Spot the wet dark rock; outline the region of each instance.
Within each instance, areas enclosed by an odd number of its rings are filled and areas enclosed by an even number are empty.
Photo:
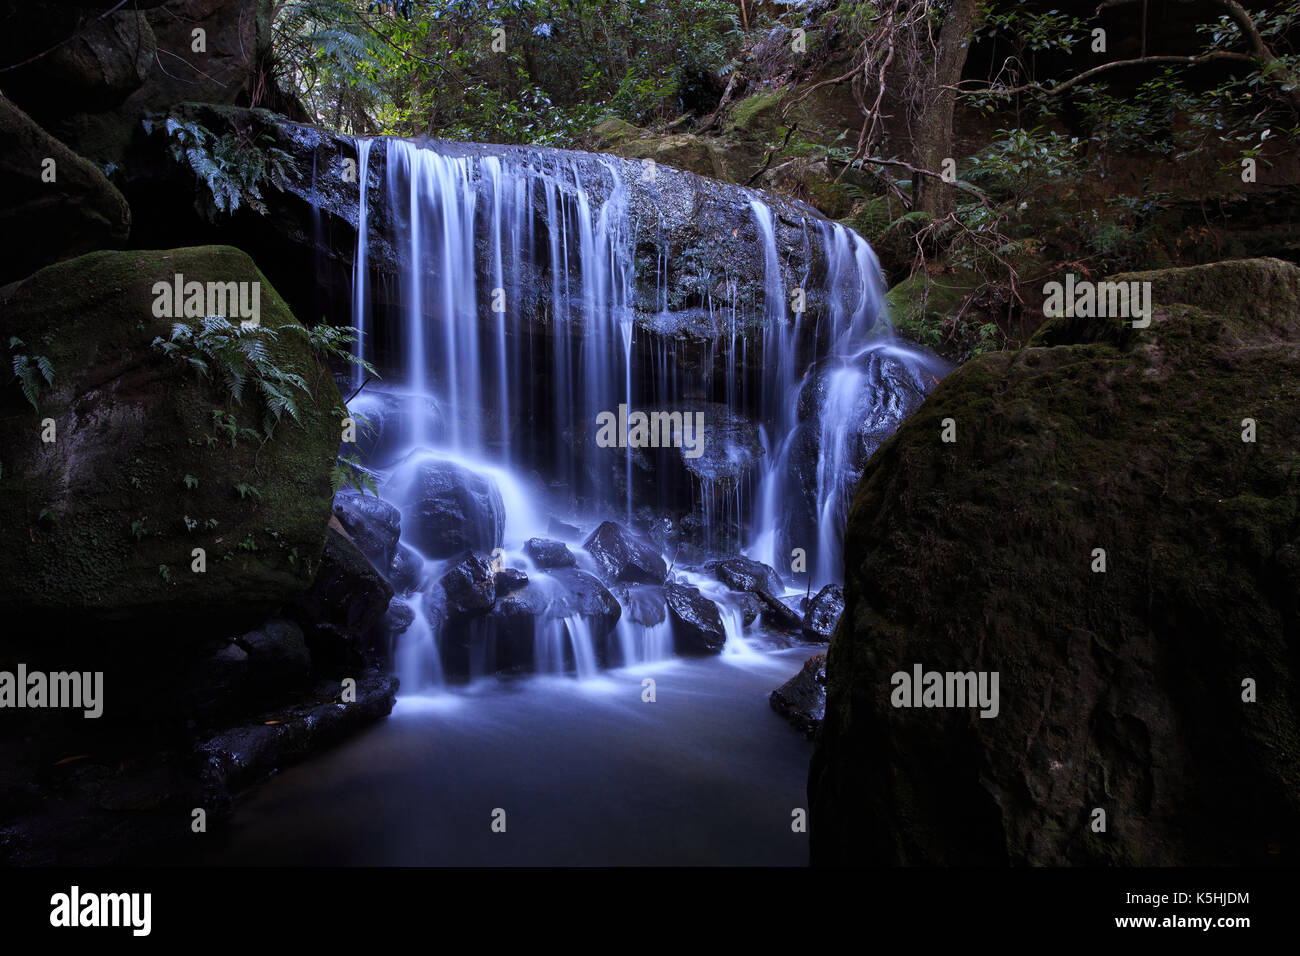
[[[576,567],[576,558],[563,542],[540,538],[531,538],[524,544],[524,552],[541,568],[546,569],[568,567]]]
[[[606,582],[662,584],[667,576],[667,567],[659,553],[649,544],[616,522],[606,520],[588,537],[583,547],[590,553]]]
[[[739,605],[741,612],[743,626],[748,627],[754,623],[767,606],[762,600],[752,593],[742,593],[739,598]]]
[[[681,531],[671,518],[664,516],[657,516],[649,509],[642,509],[650,513],[645,516],[646,538],[663,553],[672,554],[678,546],[681,540]]]
[[[809,553],[809,571],[823,578],[839,573],[837,568],[818,568],[819,549],[808,544],[819,541],[821,524],[828,519],[838,527],[847,522],[848,505],[863,468],[873,453],[922,402],[928,392],[950,367],[945,361],[932,356],[929,368],[915,368],[884,350],[865,350],[852,366],[820,364],[808,378],[798,397],[798,423],[791,442],[783,493],[785,520],[779,532],[782,553],[801,546]],[[845,466],[840,485],[843,493],[832,502],[834,510],[829,518],[818,511],[819,470],[826,455],[841,456]],[[833,406],[838,426],[825,430],[824,415]],[[834,447],[822,448],[826,438],[833,439]]]
[[[232,642],[222,646],[190,667],[189,672],[181,681],[183,692],[189,701],[193,718],[206,721],[240,710],[248,696],[250,681],[249,653],[236,643]]]
[[[665,620],[667,613],[666,597],[662,586],[635,585],[620,587],[617,593],[628,620],[635,624],[646,627],[657,626]]]
[[[763,604],[763,615],[765,623],[780,630],[791,631],[801,631],[803,624],[803,619],[800,614],[791,609],[785,602],[770,592],[764,590],[753,593]]]
[[[529,671],[534,667],[535,638],[542,628],[564,626],[563,619],[582,618],[590,628],[593,640],[599,649],[613,632],[622,613],[619,603],[596,577],[577,569],[557,569],[528,578],[523,587],[498,597],[490,613],[473,618],[453,620],[443,634],[443,662],[445,671],[452,676],[463,676],[471,672],[477,660],[486,672]]]
[[[831,584],[822,588],[809,603],[803,620],[802,631],[804,639],[811,642],[826,643],[830,641],[844,608],[843,586]]]
[[[770,566],[743,556],[739,556],[713,561],[705,565],[705,571],[735,591],[758,593],[764,591],[777,595],[784,591],[784,585],[778,573]]]
[[[826,655],[822,653],[814,656],[806,662],[800,672],[771,694],[769,699],[771,706],[811,740],[814,736],[824,717],[826,701]]]
[[[498,597],[504,596],[514,592],[526,586],[529,580],[527,573],[522,570],[514,568],[503,568],[496,573],[495,580],[496,593]]]
[[[505,165],[527,164],[544,176],[575,169],[595,206],[604,201],[618,182],[626,191],[632,222],[652,224],[638,237],[636,300],[630,304],[633,320],[644,333],[672,323],[672,337],[695,343],[687,360],[697,365],[711,354],[710,343],[724,331],[716,316],[735,306],[756,325],[761,322],[765,273],[764,244],[748,204],[754,192],[662,166],[647,180],[644,162],[607,155],[503,145],[434,141],[429,144],[450,157],[496,157]],[[262,233],[251,240],[292,250],[293,261],[310,250],[324,256],[321,267],[343,290],[350,272],[357,220],[356,186],[343,177],[344,162],[357,160],[354,140],[258,111],[186,105],[172,112],[220,134],[236,128],[255,141],[262,136],[293,157],[292,168],[316,172],[295,177],[284,192],[267,194],[270,214],[250,224]],[[826,261],[824,218],[809,205],[764,195],[770,205],[783,282],[790,289]],[[549,313],[550,284],[521,275],[520,322],[541,327]],[[370,153],[371,225],[379,236],[389,231],[379,193],[386,178],[386,153],[378,147]],[[396,275],[399,267],[394,251],[386,242],[372,246],[370,264],[377,272]],[[811,284],[804,323],[811,331],[827,310],[828,298],[816,284]],[[665,297],[656,292],[657,248],[672,250]],[[326,234],[337,237],[329,249],[320,249],[312,216]],[[542,189],[537,189],[534,216],[541,220],[547,216]],[[387,295],[387,283],[377,282],[374,291],[381,298]],[[724,265],[731,281],[719,284],[716,277]],[[573,335],[582,335],[581,321],[572,328]],[[702,303],[712,301],[714,316]]]
[[[432,560],[450,558],[466,550],[489,552],[500,546],[504,525],[504,504],[493,479],[449,461],[429,459],[418,463],[406,505],[411,527],[405,529],[405,539]]]
[[[468,553],[440,579],[440,585],[446,597],[445,608],[449,617],[454,618],[478,616],[491,610],[496,599],[496,575],[491,562],[486,556],[476,553]]]
[[[409,450],[409,434],[406,426],[412,415],[420,414],[431,429],[440,428],[443,420],[442,412],[434,397],[423,398],[413,407],[414,400],[408,392],[380,388],[371,383],[350,401],[348,406],[357,424],[355,452],[362,460],[377,468],[385,468],[393,464]]]
[[[419,589],[424,568],[424,561],[415,550],[399,542],[387,576],[389,581],[399,593],[407,594]]]
[[[678,654],[695,656],[720,653],[726,641],[726,633],[716,604],[693,586],[670,582],[665,587],[665,594],[669,615],[672,619],[675,649]]]
[[[207,791],[225,797],[266,777],[278,769],[300,761],[333,745],[357,730],[386,716],[391,712],[398,686],[397,679],[372,670],[358,672],[351,677],[355,682],[355,701],[344,703],[344,687],[341,681],[325,682],[313,689],[314,698],[302,703],[264,714],[258,720],[217,733],[196,746],[195,754],[203,763],[202,777]]]
[[[250,677],[257,686],[282,694],[288,690],[299,690],[305,686],[311,670],[312,660],[301,627],[292,621],[281,619],[271,619],[260,628],[246,633],[235,642],[247,655]]]
[[[764,454],[757,425],[751,420],[736,413],[724,403],[683,403],[683,414],[691,416],[691,435],[699,446],[689,447],[684,443],[673,446],[683,468],[698,479],[726,492],[757,468]],[[697,434],[694,430],[698,414],[703,416],[703,434]]]
[[[778,574],[772,567],[740,555],[724,559],[711,561],[705,564],[705,571],[736,591],[753,595],[760,602],[765,622],[771,626],[786,631],[801,630],[803,620],[779,598],[785,587]],[[752,623],[756,615],[753,601],[744,601],[741,606],[746,627]]]
[[[294,602],[293,617],[302,624],[317,673],[331,674],[361,665],[368,635],[385,614],[394,591],[348,536],[332,520],[326,534],[325,547],[318,573],[309,591]]]
[[[383,621],[385,627],[391,636],[396,636],[405,632],[414,621],[414,609],[405,601],[399,598],[394,598],[390,603]]]
[[[334,515],[362,552],[379,569],[390,567],[394,560],[401,529],[401,515],[394,506],[376,496],[350,490],[342,490],[335,495],[332,506]]]
[[[621,605],[596,577],[578,569],[556,569],[550,573],[551,579],[563,588],[560,594],[553,597],[548,612],[552,616],[568,617],[576,613],[591,620],[594,634],[601,635],[609,633],[617,623],[622,613]]]

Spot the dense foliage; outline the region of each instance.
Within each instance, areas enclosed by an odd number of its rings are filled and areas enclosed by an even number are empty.
[[[442,0],[389,4],[352,0],[283,0],[274,19],[280,86],[297,94],[315,120],[347,132],[437,136],[473,140],[545,143],[563,141],[608,114],[638,123],[676,113],[710,94],[744,39],[737,20],[737,3],[726,0],[682,0],[672,3],[620,0],[597,4],[578,0]]]

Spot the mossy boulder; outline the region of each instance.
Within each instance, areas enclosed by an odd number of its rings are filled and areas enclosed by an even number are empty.
[[[726,126],[728,132],[737,137],[768,141],[784,132],[782,113],[785,92],[780,90],[768,90],[755,93],[732,105]]]
[[[607,117],[593,126],[585,135],[583,146],[594,151],[613,151],[621,145],[637,138],[644,134],[644,130],[618,117]]]
[[[827,656],[828,704],[809,778],[813,863],[1194,865],[1286,861],[1300,848],[1300,645],[1300,267],[1275,260],[1256,260],[1115,277],[1152,283],[1155,310],[1150,328],[1124,331],[1121,321],[1048,324],[1033,347],[979,356],[948,376],[868,464],[857,490],[846,534],[846,606]],[[999,713],[987,719],[972,707],[895,708],[892,677],[919,664],[927,671],[999,673]],[[1107,814],[1104,833],[1093,830],[1098,808]],[[955,442],[942,441],[946,420],[955,424]]]
[[[213,246],[159,251],[97,252],[46,268],[0,292],[0,333],[13,352],[49,360],[55,378],[32,409],[12,379],[0,396],[0,573],[6,582],[0,605],[7,617],[65,615],[164,626],[184,617],[195,628],[256,624],[310,585],[320,560],[331,504],[330,470],[338,447],[340,397],[328,369],[316,360],[301,326],[249,257],[234,248]],[[246,394],[243,404],[151,345],[156,337],[169,337],[174,319],[155,317],[154,284],[180,273],[187,281],[260,283],[260,325],[279,334],[265,343],[275,366],[303,377],[311,394],[297,393],[300,421],[284,415],[266,440],[260,399]],[[192,571],[197,547],[205,550],[206,571]]]
[[[960,305],[979,283],[978,277],[968,271],[932,274],[924,270],[919,270],[890,289],[886,296],[891,317],[897,327],[924,344],[939,345],[938,328]]]
[[[626,159],[647,160],[714,179],[726,181],[731,178],[723,156],[712,139],[685,133],[652,133],[617,118],[609,118],[600,122],[587,133],[583,145],[595,151],[611,153]]]

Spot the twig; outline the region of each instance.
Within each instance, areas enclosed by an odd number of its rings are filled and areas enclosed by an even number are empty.
[[[45,50],[19,63],[0,68],[0,74],[22,67],[42,58],[82,35],[90,25],[106,18],[117,11],[126,4],[127,0],[120,0],[117,4],[94,19],[68,37]]]
[[[365,378],[357,388],[344,402],[345,405],[351,402],[353,398],[355,398],[374,377],[373,375],[367,374]]]

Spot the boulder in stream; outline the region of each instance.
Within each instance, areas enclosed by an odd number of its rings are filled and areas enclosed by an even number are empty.
[[[805,641],[817,643],[829,643],[844,608],[843,587],[837,584],[828,584],[815,595],[807,606],[802,625],[802,635]]]
[[[394,560],[401,529],[401,515],[394,506],[372,494],[346,489],[335,494],[332,512],[363,553],[379,569],[389,568]]]
[[[605,521],[584,541],[584,547],[592,557],[606,582],[662,584],[667,576],[667,567],[662,557],[651,545],[615,521]]]
[[[537,538],[531,538],[524,544],[524,551],[534,562],[539,568],[547,569],[569,567],[576,567],[576,558],[564,543],[553,539]]]
[[[672,621],[675,649],[679,655],[696,656],[720,653],[726,642],[726,633],[717,605],[693,586],[670,582],[664,587],[669,615]]]
[[[769,699],[773,709],[788,720],[809,739],[813,738],[824,717],[826,700],[826,653],[821,653],[810,658],[797,674],[779,688],[772,692]]]
[[[490,552],[501,545],[504,526],[504,507],[500,493],[492,478],[451,461],[426,456],[401,465],[387,486],[396,501],[401,502],[410,520],[410,527],[404,530],[404,538],[430,559],[447,559],[467,550]]]

